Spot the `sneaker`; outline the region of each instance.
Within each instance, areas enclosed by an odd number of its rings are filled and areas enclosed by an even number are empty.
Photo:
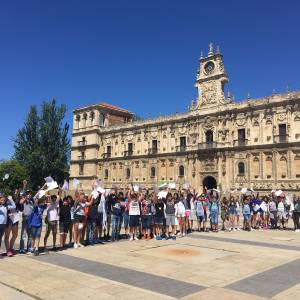
[[[34,256],[38,256],[39,254],[39,252],[37,248],[35,251],[34,249]]]
[[[237,228],[237,231],[241,231],[241,229],[239,228]]]
[[[182,235],[184,238],[186,234],[184,233]]]
[[[146,236],[144,234],[141,239],[142,240],[146,240]]]
[[[235,228],[232,230],[235,232],[238,230]]]
[[[156,236],[156,240],[162,240],[162,238],[160,236]]]
[[[13,252],[12,249],[9,249],[7,252],[7,257],[12,257],[13,256]]]
[[[171,237],[173,239],[171,240],[176,240],[176,236],[175,235]]]
[[[300,232],[300,229],[296,229],[295,232]]]
[[[26,251],[25,250],[21,250],[20,249],[19,254],[23,255],[21,254],[26,254]]]
[[[81,247],[85,247],[83,244],[79,243],[78,246]]]
[[[78,248],[78,244],[76,243],[75,242],[73,247],[76,249]]]
[[[129,241],[133,241],[133,237],[130,237]]]
[[[135,236],[134,239],[136,241],[138,241],[140,239]]]

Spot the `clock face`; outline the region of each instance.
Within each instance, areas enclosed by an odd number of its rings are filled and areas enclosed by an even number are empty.
[[[205,73],[207,74],[211,74],[213,71],[215,67],[213,62],[209,61],[211,62],[206,63],[205,67],[204,65]]]

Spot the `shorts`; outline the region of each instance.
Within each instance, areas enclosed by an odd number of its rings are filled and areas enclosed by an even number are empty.
[[[244,215],[244,220],[249,221],[251,217],[251,214],[244,214],[243,217]]]
[[[31,227],[31,235],[32,239],[40,238],[41,237],[42,227],[42,226],[38,227]]]
[[[187,216],[184,214],[178,214],[177,216],[180,218],[185,218]]]
[[[139,221],[140,216],[138,215],[130,215],[129,218],[129,227],[138,227],[140,222]]]
[[[56,234],[57,232],[57,221],[48,221],[46,228],[46,235],[47,235],[52,231],[53,234]]]
[[[129,214],[128,213],[124,213],[123,216],[124,223],[124,227],[127,228],[129,225]]]
[[[96,222],[97,227],[98,226],[102,226],[103,224],[103,213],[98,213],[97,219]]]
[[[59,228],[60,234],[67,234],[71,228],[71,223],[69,222],[60,222],[59,224]]]
[[[218,223],[218,212],[214,211],[212,211],[210,215],[211,219],[211,223],[214,225],[217,225]]]
[[[171,226],[175,226],[175,215],[166,215],[166,226],[170,226],[171,224]]]
[[[185,211],[185,215],[188,219],[190,217],[191,211],[190,210],[187,210]]]
[[[13,224],[10,218],[8,216],[7,221],[7,226],[6,224],[7,227],[14,226],[18,226],[19,222],[19,221]]]
[[[191,210],[189,218],[190,221],[194,221],[197,220],[196,211],[195,210]]]
[[[86,219],[84,215],[75,215],[74,218],[73,223],[76,223],[74,224],[79,223],[85,223]]]
[[[197,216],[198,221],[202,222],[203,220],[204,222],[204,215],[200,215],[202,216]]]
[[[155,216],[155,224],[158,225],[163,225],[164,221],[164,217],[160,216]]]
[[[153,216],[149,215],[143,215],[142,218],[142,228],[145,229],[150,229],[151,221],[151,217]]]

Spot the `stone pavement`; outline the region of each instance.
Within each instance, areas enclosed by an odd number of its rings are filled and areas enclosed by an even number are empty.
[[[103,299],[186,299],[240,299],[298,299],[300,292],[300,234],[292,231],[269,231],[202,233],[193,233],[184,238],[180,238],[175,241],[124,241],[77,249],[70,249],[37,257],[21,255],[10,258],[4,258],[0,260],[0,299]]]

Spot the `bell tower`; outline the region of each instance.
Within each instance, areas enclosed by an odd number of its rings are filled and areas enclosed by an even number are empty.
[[[218,46],[214,54],[213,44],[210,42],[208,54],[205,58],[201,52],[200,60],[200,68],[197,73],[196,79],[195,86],[198,90],[198,95],[197,102],[194,108],[198,109],[217,106],[224,104],[230,103],[232,99],[226,99],[224,92],[224,86],[228,81],[228,77],[224,68],[223,61],[223,56],[220,51]]]

